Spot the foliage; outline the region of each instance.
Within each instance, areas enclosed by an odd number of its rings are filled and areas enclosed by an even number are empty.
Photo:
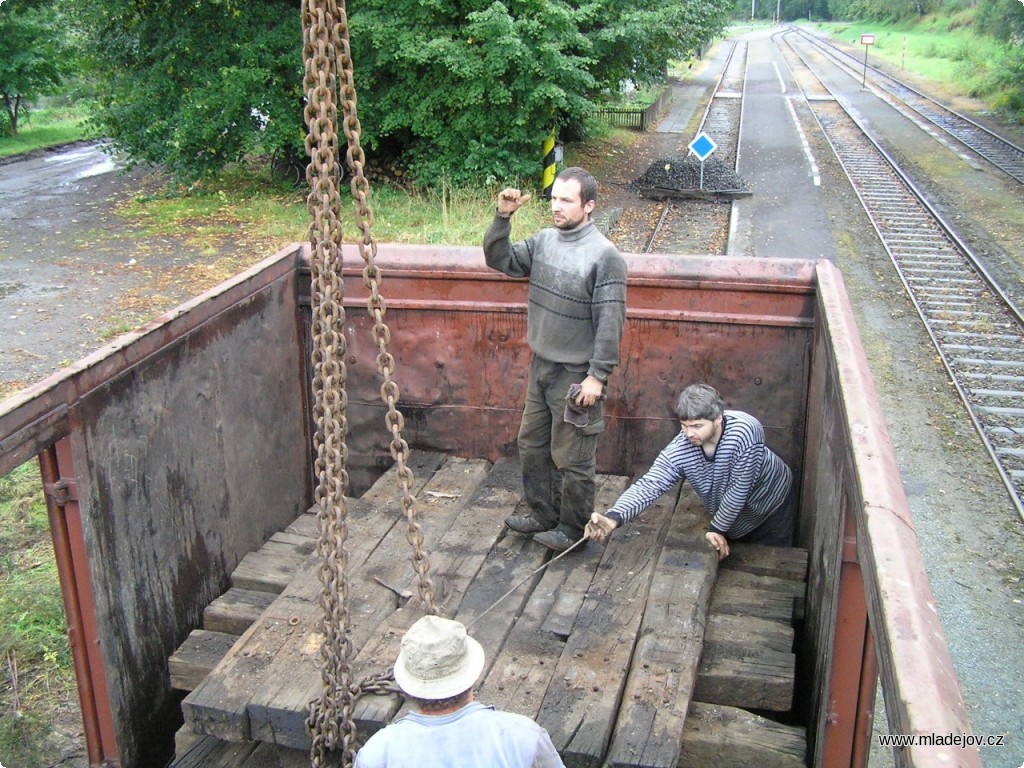
[[[906,19],[919,18],[938,10],[940,0],[828,0],[829,15],[834,19],[855,19],[885,22],[895,22]]]
[[[353,0],[349,13],[363,143],[372,151],[398,159],[419,183],[482,181],[491,178],[537,178],[541,172],[541,144],[552,129],[579,135],[596,95],[626,79],[642,84],[663,76],[669,59],[685,55],[723,29],[725,0],[584,0]],[[300,15],[294,0],[245,3],[240,0],[80,0],[76,5],[79,28],[87,31],[92,64],[105,82],[94,129],[111,138],[135,162],[159,163],[188,181],[204,177],[255,151],[292,159],[304,158],[302,112],[303,99]]]
[[[360,85],[363,124],[372,141],[394,152],[398,148],[415,181],[431,184],[443,178],[458,182],[532,174],[540,165],[542,142],[562,116],[585,112],[589,105],[583,94],[595,87],[588,70],[590,45],[577,30],[579,14],[560,0],[514,0],[515,14],[499,1],[465,5],[449,0],[397,4],[390,0],[366,0],[355,7],[351,24]]]
[[[631,81],[639,85],[647,85],[664,80],[667,65],[670,60],[688,58],[710,42],[724,27],[730,7],[725,3],[714,0],[607,0],[581,4],[581,30],[592,43],[594,64],[589,71],[603,88],[615,89],[621,82]]]
[[[70,55],[71,45],[65,32],[66,28],[59,5],[51,0],[8,0],[0,5],[0,88],[5,108],[3,119],[8,133],[13,136],[17,135],[21,118],[29,103],[38,96],[57,88],[70,70],[72,62]]]
[[[0,755],[11,765],[50,765],[56,757],[47,754],[46,737],[50,729],[46,697],[58,688],[64,696],[70,692],[73,680],[63,607],[48,530],[47,512],[41,495],[38,469],[29,463],[0,478],[0,656],[3,662],[3,683],[0,687]]]
[[[150,0],[132,3],[121,0],[82,0],[76,6],[80,28],[88,31],[90,64],[103,83],[95,125],[96,133],[109,136],[133,163],[157,163],[190,180],[207,176],[255,151],[288,148],[299,153],[303,144],[301,38],[298,10],[293,2],[279,0],[251,3],[234,0]]]
[[[1001,0],[978,0],[977,24],[980,31],[1008,44],[1019,53],[1024,39],[1024,4],[1017,2],[1008,3]]]
[[[1024,54],[1021,45],[1011,42],[1000,42],[999,38],[987,34],[982,19],[986,10],[980,7],[964,9],[954,8],[951,13],[930,15],[922,19],[896,23],[857,21],[823,25],[840,39],[855,45],[862,32],[876,33],[876,43],[871,50],[871,56],[884,59],[901,69],[905,68],[937,83],[956,84],[956,92],[984,100],[995,111],[1012,121],[1024,122]],[[1017,5],[1024,24],[1024,6]]]

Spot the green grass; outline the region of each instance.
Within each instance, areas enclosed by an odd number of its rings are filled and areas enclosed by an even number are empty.
[[[84,108],[62,107],[33,109],[19,119],[19,132],[17,136],[10,136],[0,132],[0,157],[25,153],[36,149],[69,143],[86,138],[87,134],[85,123],[86,113]]]
[[[991,63],[998,58],[1001,46],[992,38],[975,33],[970,24],[970,15],[962,12],[953,16],[930,16],[912,23],[868,22],[822,23],[817,26],[832,33],[836,39],[857,46],[862,54],[865,47],[860,45],[860,36],[865,33],[875,33],[876,41],[867,51],[869,65],[882,60],[898,70],[902,70],[939,84],[951,92],[966,96],[986,97],[989,93],[985,84],[990,74]]]
[[[304,191],[287,189],[271,182],[264,172],[234,168],[215,181],[187,189],[178,189],[135,199],[120,212],[141,226],[146,236],[184,236],[207,241],[218,236],[263,238],[279,245],[305,239],[309,220]],[[416,243],[443,245],[478,245],[494,213],[497,188],[464,189],[444,185],[438,190],[411,190],[375,183],[369,200],[373,216],[372,233],[379,242]],[[545,201],[536,196],[513,219],[515,233],[522,236],[550,223],[549,211]],[[354,242],[361,236],[356,221],[356,210],[348,185],[343,183],[341,193],[342,232],[346,242]]]
[[[38,467],[30,461],[0,480],[0,650],[2,654],[3,678],[0,687],[0,759],[8,766],[49,764],[60,756],[48,755],[45,736],[49,731],[51,696],[73,696],[74,677],[65,625],[63,605],[50,538],[47,511],[42,497]]]
[[[440,190],[406,192],[392,187],[380,187],[372,199],[375,216],[374,230],[380,242],[415,243],[446,245],[480,245],[485,230],[493,219],[498,189],[454,189],[444,185]],[[549,209],[545,201],[536,194],[513,218],[513,237],[524,237],[542,227],[550,225]],[[343,232],[351,232],[355,237],[356,229],[346,227],[343,221]]]

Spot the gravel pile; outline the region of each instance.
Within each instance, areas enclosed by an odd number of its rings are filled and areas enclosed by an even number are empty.
[[[745,181],[720,159],[710,158],[704,162],[703,177],[703,187],[701,183],[701,163],[694,155],[667,157],[653,162],[644,173],[630,184],[631,189],[642,194],[652,189],[678,191],[701,190],[706,194],[745,192],[749,192],[749,187]]]

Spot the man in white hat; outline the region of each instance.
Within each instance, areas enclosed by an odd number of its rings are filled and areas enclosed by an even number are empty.
[[[395,681],[414,708],[413,712],[374,734],[357,753],[354,768],[534,768],[564,768],[547,731],[525,716],[501,711],[474,701],[473,689],[484,667],[485,655],[479,643],[467,635],[464,625],[459,622],[428,615],[418,620],[403,637],[400,652],[394,666]]]

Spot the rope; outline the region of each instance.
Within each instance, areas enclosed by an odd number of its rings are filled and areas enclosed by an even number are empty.
[[[530,580],[538,573],[543,570],[575,549],[587,540],[587,536],[584,536],[574,543],[568,548],[537,568],[525,577],[506,592],[474,619],[465,625],[467,629],[473,625],[526,582]]]

